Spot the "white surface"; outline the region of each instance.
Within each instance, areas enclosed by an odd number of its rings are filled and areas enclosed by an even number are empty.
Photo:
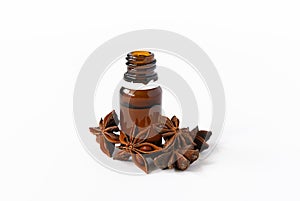
[[[169,1],[153,1],[149,2],[133,1],[108,2],[90,1],[79,2],[71,1],[9,1],[0,3],[0,89],[1,93],[0,116],[1,123],[0,156],[1,160],[0,183],[0,200],[115,200],[124,195],[124,200],[147,200],[162,199],[191,200],[193,191],[198,193],[200,200],[299,200],[300,161],[299,156],[300,151],[299,140],[300,89],[299,72],[300,34],[299,21],[300,17],[298,1],[246,1],[231,0],[227,1],[185,2],[180,4]],[[223,136],[217,149],[202,165],[192,165],[200,171],[177,173],[170,171],[156,171],[149,175],[136,177],[115,173],[99,165],[82,148],[74,128],[72,112],[72,95],[75,81],[82,64],[90,53],[102,43],[120,33],[143,28],[158,28],[170,30],[186,36],[199,44],[207,53],[216,65],[225,86],[227,101],[227,118]]]

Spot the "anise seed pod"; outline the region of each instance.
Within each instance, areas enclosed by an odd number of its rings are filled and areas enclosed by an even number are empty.
[[[134,125],[131,130],[131,132],[127,135],[122,131],[120,131],[120,135],[119,139],[121,144],[118,148],[127,152],[131,154],[132,160],[136,165],[146,173],[148,173],[148,163],[146,159],[146,156],[150,156],[157,153],[162,150],[162,148],[146,141],[148,138],[150,132],[150,128],[143,129],[141,130],[136,126]]]
[[[131,153],[132,159],[136,166],[137,166],[141,169],[146,173],[148,173],[149,169],[149,166],[147,161],[146,158],[139,153],[133,153],[132,154]]]
[[[193,141],[197,144],[196,145],[195,147],[201,152],[209,148],[209,146],[203,138],[199,136],[196,136],[195,140]]]
[[[115,132],[119,131],[118,125],[119,121],[116,114],[114,110],[104,117],[104,121],[101,117],[101,119],[99,123],[99,127],[90,127],[89,129],[92,134],[96,135],[96,141],[100,144],[100,148],[104,154],[105,153],[108,157],[111,157],[114,151],[116,142],[117,143],[119,143],[119,136],[114,133]]]
[[[173,153],[171,152],[166,152],[168,153],[163,153],[154,158],[154,162],[155,166],[161,169],[165,169],[168,168],[169,162]]]
[[[206,141],[209,140],[212,134],[212,132],[210,131],[200,130],[200,132],[197,125],[191,132],[190,130],[190,135],[194,140],[194,141],[196,144],[195,148],[196,148],[201,152],[209,148],[209,146]]]
[[[103,135],[100,136],[96,138],[99,138],[99,140],[96,139],[96,141],[99,141],[100,147],[100,148],[104,154],[105,153],[108,157],[111,157],[114,151],[115,147],[115,145],[114,144],[107,141]]]
[[[113,157],[114,160],[120,160],[125,161],[130,160],[128,159],[132,156],[131,155],[130,153],[123,150],[121,150],[117,152]]]
[[[185,170],[189,167],[190,163],[190,161],[182,155],[178,153],[177,153],[176,157],[177,156],[176,164],[175,168],[179,170]]]
[[[183,155],[190,161],[190,165],[191,164],[199,158],[199,150],[195,149],[197,150],[187,150]]]

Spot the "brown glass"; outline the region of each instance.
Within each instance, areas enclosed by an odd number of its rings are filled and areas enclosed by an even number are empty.
[[[139,128],[147,128],[153,124],[158,122],[158,118],[161,113],[162,91],[161,87],[157,87],[143,90],[137,90],[121,87],[120,92],[120,123],[122,131],[126,133],[130,133],[131,128],[135,125]],[[156,59],[155,61],[154,56],[151,52],[143,51],[136,51],[128,54],[126,60],[127,58],[127,71],[124,75],[124,80],[130,82],[137,83],[141,83],[147,85],[151,81],[156,81],[158,78],[156,72],[154,71],[156,67]],[[161,136],[157,134],[152,130],[149,137],[147,141],[157,144],[161,144]]]

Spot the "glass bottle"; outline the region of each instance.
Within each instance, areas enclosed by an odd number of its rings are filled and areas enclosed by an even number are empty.
[[[158,122],[158,118],[161,113],[162,89],[156,82],[158,78],[156,71],[155,73],[156,65],[156,59],[154,58],[154,54],[148,51],[134,51],[127,54],[126,61],[127,71],[124,75],[123,79],[124,79],[122,86],[120,90],[120,122],[121,128],[126,134],[130,134],[131,128],[135,125],[140,129],[144,129],[151,126],[153,124]],[[161,136],[155,133],[153,129],[150,129],[150,133],[147,141],[155,144],[160,145],[161,141]]]

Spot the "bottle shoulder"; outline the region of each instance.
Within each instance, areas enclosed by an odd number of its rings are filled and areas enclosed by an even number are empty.
[[[150,82],[146,84],[140,83],[129,82],[124,80],[122,80],[120,84],[123,88],[125,88],[135,90],[147,90],[156,88],[160,86],[157,82],[153,81]]]
[[[162,90],[160,86],[156,86],[151,88],[143,89],[142,88],[136,89],[128,88],[123,86],[123,87],[120,88],[120,93],[122,96],[133,97],[147,98],[161,96],[162,92]]]

